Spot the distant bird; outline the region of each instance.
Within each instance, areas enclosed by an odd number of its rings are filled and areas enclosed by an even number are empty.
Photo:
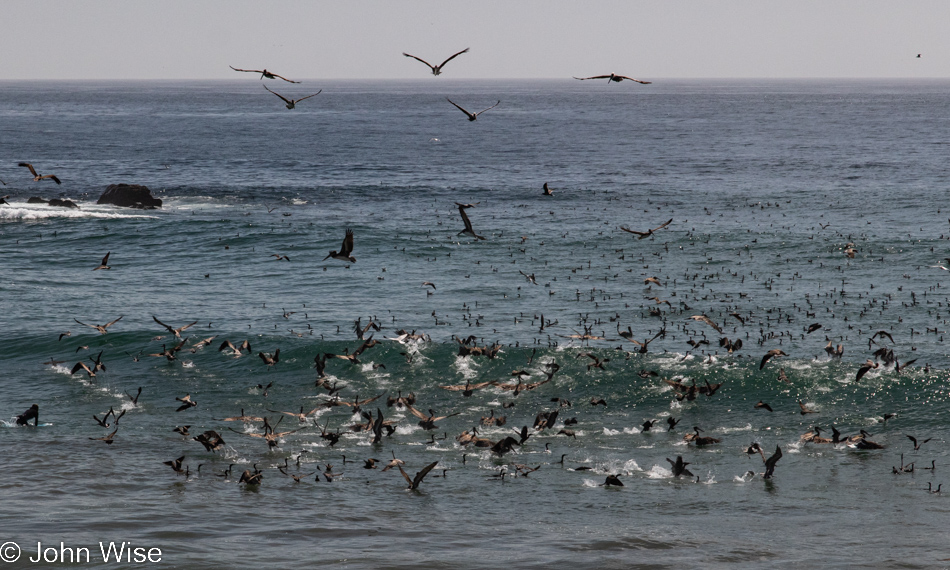
[[[178,412],[197,406],[197,402],[191,400],[190,394],[186,394],[186,396],[182,397],[176,397],[175,399],[183,403],[180,407],[175,410]]]
[[[705,323],[721,334],[723,330],[717,324],[704,314],[700,315],[694,315],[689,318],[696,321]]]
[[[798,400],[798,403],[800,407],[800,413],[801,415],[812,414],[817,414],[818,412],[807,407],[806,406],[802,401],[803,400]]]
[[[766,403],[760,400],[759,402],[754,405],[754,408],[758,409],[763,408],[761,409],[765,409],[770,412],[773,412],[773,409]]]
[[[290,110],[295,108],[296,103],[317,95],[322,92],[322,89],[315,93],[301,98],[295,99],[289,99],[280,94],[273,91],[268,88],[264,85],[263,87],[268,91],[273,94],[277,96],[285,102],[286,108]]]
[[[280,348],[277,348],[273,354],[274,355],[269,355],[263,352],[259,352],[259,356],[268,367],[273,366],[279,362],[279,358]]]
[[[195,325],[199,321],[195,321],[177,328],[171,326],[166,324],[159,320],[153,314],[153,320],[157,323],[162,326],[175,336],[175,337],[180,339],[181,337],[180,333],[185,330]]]
[[[409,485],[408,490],[416,490],[419,486],[424,478],[439,462],[437,461],[428,465],[421,470],[412,478],[405,472],[400,464],[396,464],[399,470]]]
[[[930,441],[933,438],[928,438],[919,442],[918,444],[918,441],[915,437],[908,435],[905,434],[908,439],[913,443],[915,451],[919,450],[921,445]]]
[[[356,258],[351,255],[354,245],[354,235],[352,229],[347,229],[345,235],[340,251],[331,251],[324,259],[324,260],[332,258],[353,263],[356,263]]]
[[[468,234],[480,240],[486,240],[486,238],[475,233],[470,220],[466,214],[465,209],[473,206],[476,204],[462,204],[456,202],[459,212],[464,224],[465,228],[456,235]]]
[[[102,259],[101,263],[97,267],[93,269],[93,271],[100,270],[108,270],[112,268],[108,266],[108,259],[112,252],[108,252]]]
[[[548,196],[553,196],[553,192],[549,187],[547,182],[546,181],[543,185],[543,195]]]
[[[117,428],[113,432],[104,437],[96,438],[88,438],[91,440],[103,441],[105,443],[111,445],[117,432]]]
[[[654,232],[664,228],[673,222],[672,218],[659,226],[655,228],[649,229],[646,231],[640,231],[632,230],[624,226],[619,227],[621,230],[637,235],[640,240],[644,239],[651,236]]]
[[[61,184],[60,180],[57,176],[53,175],[39,175],[34,168],[32,164],[24,162],[18,163],[18,167],[19,166],[28,168],[33,176],[33,181],[40,181],[44,179],[49,179],[53,180],[57,185]]]
[[[122,319],[124,315],[116,319],[103,325],[92,325],[81,322],[74,318],[74,321],[82,325],[92,328],[96,329],[100,334],[106,334],[107,330],[106,329]]]
[[[245,69],[240,69],[229,66],[233,70],[241,72],[260,73],[261,75],[261,79],[266,78],[271,79],[278,78],[291,83],[301,83],[298,81],[290,80],[286,78],[275,73],[270,72],[265,69],[261,70]]]
[[[181,475],[185,473],[185,469],[182,469],[182,464],[186,456],[182,456],[174,460],[168,461],[163,462],[163,464],[170,466],[175,472]]]
[[[429,67],[433,75],[437,76],[441,74],[442,68],[445,65],[450,61],[459,55],[468,52],[470,48],[465,48],[465,49],[454,54],[448,58],[440,64],[435,66],[416,56],[403,52],[404,56],[412,58],[423,63]]]
[[[679,422],[682,421],[682,418],[679,420],[674,419],[671,415],[667,419],[668,427],[668,431],[672,431]]]
[[[575,79],[580,80],[603,79],[607,79],[608,83],[613,82],[621,82],[624,80],[628,80],[639,83],[644,84],[651,84],[652,82],[637,79],[627,76],[617,75],[613,73],[608,74],[610,75],[602,75],[580,78],[582,77],[572,77]]]
[[[472,113],[447,98],[447,101],[460,110],[467,116],[469,121],[475,121],[479,115],[499,105],[500,104],[500,100],[493,105],[476,113]]]
[[[856,375],[855,382],[860,381],[863,376],[867,374],[871,369],[875,369],[879,367],[879,363],[871,361],[869,358],[858,370]]]
[[[822,328],[822,324],[818,323],[813,323],[807,327],[806,333],[809,334],[813,332]]]
[[[429,286],[434,290],[436,290],[436,285],[433,283],[429,281],[424,281],[422,284],[422,286]]]
[[[771,359],[777,357],[784,356],[788,355],[780,349],[772,349],[765,354],[762,359],[760,365],[760,370],[763,369],[765,364]]]

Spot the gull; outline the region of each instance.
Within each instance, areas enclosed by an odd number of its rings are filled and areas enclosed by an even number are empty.
[[[236,71],[242,72],[261,73],[261,79],[265,78],[271,79],[278,78],[291,83],[301,83],[298,81],[293,81],[279,75],[275,73],[270,72],[265,69],[261,70],[243,69],[234,68],[233,66],[228,66],[232,69]]]
[[[103,325],[92,325],[81,322],[74,318],[74,321],[80,324],[88,327],[93,328],[100,332],[100,334],[106,334],[107,330],[106,329],[117,322],[122,319],[124,315],[116,319]]]
[[[578,77],[572,77],[575,79],[580,80],[603,79],[607,79],[608,83],[613,82],[621,82],[624,80],[628,80],[639,83],[644,84],[649,84],[652,82],[640,80],[627,76],[617,75],[613,73],[608,74],[610,75],[601,75],[582,78]]]
[[[191,323],[182,326],[177,328],[173,328],[172,326],[166,324],[159,320],[153,314],[153,320],[160,325],[167,329],[169,332],[174,334],[176,338],[181,338],[180,333],[185,330],[197,324],[197,320]]]
[[[340,251],[331,251],[324,259],[324,260],[332,258],[344,261],[348,261],[352,263],[356,262],[355,258],[351,256],[354,245],[353,240],[353,232],[351,229],[347,229],[345,235]]]
[[[57,176],[53,175],[39,175],[34,168],[32,164],[24,162],[18,163],[18,167],[19,166],[28,168],[33,176],[33,181],[39,181],[43,179],[49,179],[53,180],[57,184],[61,184],[60,180]]]
[[[493,105],[476,113],[472,113],[447,98],[447,101],[460,110],[467,116],[469,121],[475,121],[479,115],[499,105],[500,103],[500,99]]]
[[[102,259],[101,263],[97,267],[93,269],[93,271],[98,270],[108,270],[112,268],[108,266],[108,260],[111,253],[112,252],[108,252]]]
[[[621,230],[637,235],[640,240],[644,239],[652,235],[656,231],[664,228],[668,226],[673,220],[672,218],[659,226],[655,228],[649,229],[644,232],[632,230],[624,226],[619,227]]]
[[[459,212],[464,224],[465,228],[456,235],[470,234],[476,238],[476,239],[485,240],[486,238],[475,233],[470,220],[465,212],[465,209],[473,206],[478,203],[472,204],[463,204],[456,202],[455,204],[458,206]]]
[[[437,461],[426,466],[414,476],[414,478],[410,479],[409,475],[404,471],[401,465],[397,465],[401,473],[409,485],[408,490],[416,490],[424,478],[439,462]]]
[[[285,102],[286,108],[290,110],[295,108],[296,103],[317,95],[322,92],[322,89],[315,93],[301,98],[295,99],[289,99],[271,90],[264,85],[263,87],[268,91],[273,94],[277,96]]]
[[[423,63],[429,67],[433,75],[437,76],[441,74],[442,67],[457,56],[462,54],[468,52],[470,48],[465,48],[465,49],[454,54],[438,65],[434,66],[430,64],[424,60],[416,56],[403,52],[404,56],[412,58]]]

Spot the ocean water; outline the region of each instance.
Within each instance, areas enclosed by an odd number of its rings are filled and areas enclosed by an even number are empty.
[[[90,548],[90,565],[102,565],[99,542],[161,549],[161,566],[172,568],[268,567],[288,563],[355,568],[488,567],[664,568],[669,567],[945,567],[949,497],[927,491],[948,480],[948,327],[950,81],[660,81],[648,86],[569,81],[312,81],[268,86],[291,98],[324,91],[290,111],[251,78],[224,82],[0,82],[0,176],[8,204],[0,206],[0,361],[4,373],[0,436],[7,462],[0,539],[22,547],[17,567],[59,567],[61,560],[29,563],[40,547]],[[358,364],[330,358],[325,373],[344,401],[382,396],[362,408],[397,422],[394,434],[373,445],[372,434],[348,429],[363,418],[347,406],[324,407],[329,391],[316,385],[315,356],[356,351],[355,320],[380,324]],[[95,204],[107,184],[144,183],[165,204],[144,212]],[[507,424],[479,428],[479,436],[498,441],[527,425],[532,437],[503,456],[455,440],[493,412]],[[549,382],[517,394],[489,385],[466,397],[438,386],[481,382],[514,383],[517,369],[538,383],[554,361],[560,367]],[[813,426],[851,436],[864,429],[883,449],[801,442]],[[398,470],[364,469],[364,460],[400,458],[409,477],[435,461],[439,465],[411,492]],[[385,403],[413,392],[417,409],[450,416],[426,431],[408,410]],[[723,384],[713,396],[680,401],[665,381]],[[479,346],[501,345],[496,358],[459,356],[458,339],[472,335]],[[152,318],[179,327],[195,321],[174,361],[154,355],[180,342]],[[222,421],[243,411],[289,432],[270,450],[260,421]],[[744,453],[752,442],[783,454],[769,480],[760,455]],[[355,264],[324,257],[340,247],[346,230],[353,229]],[[75,211],[25,203],[30,196],[70,198],[81,206]],[[210,453],[192,438],[210,429],[222,435],[225,447]],[[41,426],[15,428],[13,418],[37,402]],[[106,367],[93,378],[69,370],[99,354]],[[683,440],[694,425],[721,442],[700,448]],[[252,352],[238,358],[217,348],[226,340],[251,342]],[[554,429],[531,429],[538,412],[561,410]],[[457,203],[476,204],[466,211],[482,241],[465,234]],[[687,460],[693,477],[674,478],[666,458]],[[255,466],[264,473],[260,486],[238,484],[240,473]],[[445,97],[473,111],[502,103],[470,123]],[[63,180],[33,182],[20,160]],[[126,415],[107,429],[93,421],[111,408]],[[428,341],[402,344],[398,330],[427,334]],[[635,340],[652,339],[645,354],[618,333],[629,330]],[[187,477],[162,464],[184,455]],[[269,367],[257,354],[279,350],[279,363]],[[644,240],[622,228],[645,231],[673,219]],[[890,349],[902,371],[872,353]],[[731,354],[719,345],[723,337],[744,343]],[[103,324],[122,317],[103,334],[80,323]],[[825,353],[827,343],[845,348],[839,359]],[[176,412],[186,393],[199,405]],[[759,365],[773,348],[788,354]],[[108,252],[110,270],[92,271]],[[866,360],[879,364],[855,381]],[[601,486],[617,473],[624,487]],[[609,360],[599,370],[585,353]],[[691,317],[707,315],[723,332]],[[322,431],[341,433],[332,447]],[[541,469],[520,477],[517,465]],[[113,445],[95,440],[116,431]],[[171,430],[190,425],[189,438]],[[682,421],[668,433],[667,417]]]

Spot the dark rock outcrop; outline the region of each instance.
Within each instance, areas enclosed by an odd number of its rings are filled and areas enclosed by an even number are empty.
[[[28,204],[47,204],[48,202],[47,200],[40,197],[32,196],[34,197],[30,197],[27,201]]]
[[[79,209],[78,205],[72,201],[68,199],[61,199],[53,198],[48,203],[49,206],[60,207],[64,207],[68,208]]]
[[[97,201],[97,204],[109,204],[121,207],[125,207],[143,209],[153,209],[162,207],[162,200],[152,196],[150,191],[146,186],[140,185],[133,185],[121,183],[109,185]]]

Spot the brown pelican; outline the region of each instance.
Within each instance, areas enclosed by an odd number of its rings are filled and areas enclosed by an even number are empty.
[[[261,79],[265,78],[271,79],[278,78],[291,83],[301,83],[298,81],[293,81],[279,75],[275,73],[270,72],[265,69],[261,70],[245,69],[240,69],[229,66],[232,69],[236,71],[242,72],[261,73]]]
[[[621,230],[637,235],[640,240],[644,239],[651,236],[654,232],[664,228],[668,226],[673,221],[672,217],[671,219],[667,221],[659,226],[655,228],[649,229],[644,232],[633,230],[621,225]]]
[[[649,84],[652,82],[640,80],[627,76],[618,75],[611,73],[608,75],[603,75],[587,77],[586,78],[574,77],[572,78],[579,80],[604,79],[608,79],[608,83],[613,82],[620,82],[624,80],[628,80],[639,83],[644,84]]]
[[[815,413],[819,413],[816,411],[806,407],[802,400],[797,400],[801,410],[799,414],[803,415]]]
[[[447,101],[453,105],[467,115],[469,121],[475,121],[479,115],[495,107],[500,104],[500,99],[493,105],[476,113],[472,113],[447,98]]]
[[[705,323],[711,327],[719,333],[722,334],[722,331],[720,327],[706,315],[702,314],[703,315],[694,315],[689,318],[696,321]]]
[[[428,415],[411,406],[406,406],[412,414],[416,416],[422,420],[418,423],[424,430],[429,430],[437,428],[435,422],[460,414],[462,412],[457,412],[452,414],[448,414],[443,416],[436,416],[434,411],[430,409]]]
[[[470,220],[465,212],[466,208],[474,206],[474,204],[462,204],[456,202],[459,212],[464,224],[465,228],[456,235],[468,234],[474,236],[476,239],[485,240],[486,238],[475,233]]]
[[[348,261],[352,263],[356,262],[356,258],[351,256],[354,245],[353,231],[351,229],[347,229],[345,235],[340,251],[331,251],[324,259],[324,260],[332,258],[344,261]]]
[[[122,319],[124,315],[116,319],[103,325],[91,325],[81,322],[74,318],[74,321],[80,324],[88,327],[93,328],[100,332],[100,334],[106,334],[107,330],[106,329],[117,322]]]
[[[195,325],[198,321],[193,322],[182,326],[178,328],[171,327],[171,326],[164,323],[159,320],[153,314],[153,320],[157,323],[165,328],[171,333],[175,335],[175,337],[180,339],[181,337],[180,333],[185,330]]]
[[[416,490],[424,478],[439,462],[437,461],[426,466],[413,477],[415,478],[410,478],[408,474],[404,471],[401,465],[397,464],[398,469],[409,485],[408,490]]]
[[[112,252],[108,252],[102,259],[102,260],[98,267],[94,268],[93,271],[98,270],[108,270],[112,268],[108,266],[108,260],[111,253]]]
[[[423,63],[429,67],[433,75],[437,76],[441,74],[442,67],[457,56],[462,54],[468,52],[470,48],[465,48],[465,49],[454,54],[448,58],[440,64],[436,66],[430,64],[424,60],[416,56],[403,52],[403,55],[417,60]]]
[[[184,404],[175,410],[178,412],[197,406],[197,402],[191,400],[190,394],[186,394],[186,396],[180,398],[178,397],[174,398],[178,401],[182,402]]]
[[[57,184],[61,184],[60,180],[57,176],[53,175],[39,175],[34,168],[32,164],[23,162],[18,163],[18,167],[19,166],[28,168],[33,176],[33,181],[39,181],[43,179],[49,179],[53,180]]]
[[[289,99],[271,90],[264,85],[263,87],[271,93],[277,96],[284,101],[287,109],[294,109],[296,104],[297,103],[304,100],[317,95],[322,92],[322,89],[316,93],[301,98],[295,99]]]
[[[95,440],[102,441],[107,444],[111,445],[114,441],[113,440],[117,432],[117,427],[116,430],[104,437],[98,438],[88,438],[91,440]]]
[[[788,355],[780,349],[774,349],[767,352],[763,357],[760,363],[760,370],[763,369],[765,364],[771,359],[775,357],[784,356]]]
[[[273,354],[274,355],[268,355],[263,352],[259,352],[259,356],[267,366],[272,366],[279,362],[279,358],[280,348],[277,348]]]

